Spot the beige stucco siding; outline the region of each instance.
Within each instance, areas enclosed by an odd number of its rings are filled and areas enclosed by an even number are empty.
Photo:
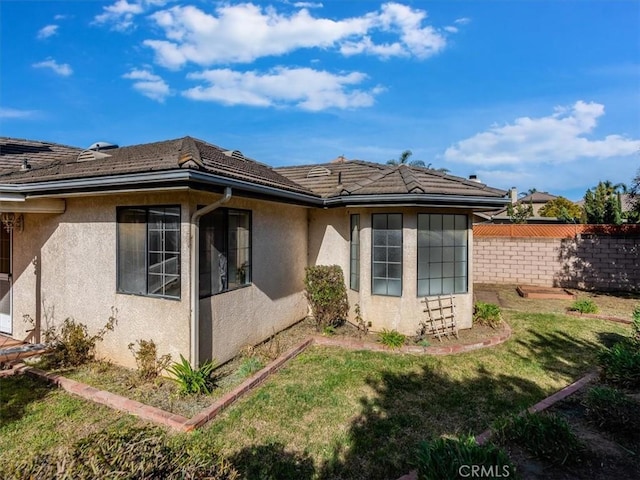
[[[189,354],[189,288],[188,267],[189,261],[188,196],[187,192],[174,192],[169,194],[128,194],[66,199],[66,212],[59,215],[25,214],[24,231],[13,233],[13,305],[14,337],[23,338],[30,326],[23,321],[24,314],[40,321],[42,330],[52,323],[57,324],[69,317],[87,325],[91,335],[101,328],[115,309],[118,322],[114,332],[109,332],[98,346],[98,354],[123,365],[135,366],[134,358],[126,345],[139,339],[154,339],[160,354],[170,353],[174,358]],[[172,205],[181,204],[181,300],[175,300],[116,293],[116,207],[131,205]]]
[[[362,208],[317,210],[310,212],[309,261],[310,265],[321,265],[336,264],[342,267],[348,288],[350,271],[349,252],[350,214],[360,214],[360,288],[358,292],[348,289],[352,320],[355,303],[359,303],[363,319],[372,323],[372,330],[395,329],[408,335],[414,335],[421,320],[425,319],[423,298],[417,296],[417,213],[469,213],[456,210],[439,210],[410,207]],[[402,297],[371,295],[371,215],[375,213],[401,213],[403,217],[403,258]],[[472,323],[473,295],[472,289],[473,285],[472,269],[468,268],[469,279],[468,293],[455,295],[459,328],[470,328]],[[468,249],[469,247],[468,265],[472,265],[472,233],[469,227]]]
[[[224,207],[250,210],[252,217],[252,285],[200,299],[200,360],[214,358],[219,362],[229,361],[243,346],[256,344],[305,317],[308,306],[304,297],[304,270],[307,264],[307,208],[233,197]],[[201,205],[209,203],[213,200],[202,196],[197,202]]]

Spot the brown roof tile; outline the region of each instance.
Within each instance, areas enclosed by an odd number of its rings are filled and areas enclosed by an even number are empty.
[[[467,196],[503,197],[506,192],[483,184],[430,169],[405,165],[392,166],[353,160],[340,163],[275,168],[278,172],[324,197],[330,197],[350,195],[418,194],[456,195]],[[324,175],[320,174],[324,170]]]
[[[31,183],[57,180],[85,178],[143,172],[176,170],[190,168],[230,178],[301,193],[312,194],[310,191],[276,172],[270,167],[250,159],[232,157],[225,155],[224,150],[218,147],[190,137],[105,150],[101,151],[107,157],[85,161],[78,161],[78,157],[82,150],[72,148],[57,156],[43,156],[42,160],[32,161],[32,168],[28,171],[22,171],[16,161],[6,163],[10,168],[0,171],[0,183]],[[0,148],[15,144],[14,139],[2,139]]]
[[[14,171],[20,171],[25,159],[32,169],[41,168],[56,162],[72,161],[81,151],[81,149],[74,147],[53,143],[5,137],[0,137],[0,175]]]

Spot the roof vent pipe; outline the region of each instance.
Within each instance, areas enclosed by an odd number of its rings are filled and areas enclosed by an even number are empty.
[[[31,166],[27,158],[24,158],[21,167],[22,172],[23,171],[27,171],[31,169]]]
[[[478,179],[477,175],[473,174],[469,175],[469,180],[479,183],[481,183],[481,181],[482,180]]]

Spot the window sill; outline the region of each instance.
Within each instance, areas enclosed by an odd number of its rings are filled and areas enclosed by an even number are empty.
[[[147,298],[154,299],[174,301],[181,301],[181,297],[174,297],[154,295],[149,294],[137,293],[117,291],[115,293],[119,295],[123,295],[130,296]]]
[[[208,298],[215,296],[223,295],[223,294],[243,289],[249,287],[253,285],[253,283],[248,283],[246,284],[219,292],[205,295],[203,296],[199,296],[200,300]]]

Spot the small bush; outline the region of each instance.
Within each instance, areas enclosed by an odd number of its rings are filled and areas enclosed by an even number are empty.
[[[150,380],[159,376],[169,365],[171,361],[171,355],[167,354],[158,358],[156,343],[152,340],[137,340],[138,346],[137,350],[133,342],[127,346],[134,356],[138,370],[138,375],[145,380]]]
[[[345,320],[349,311],[349,307],[346,288],[342,268],[336,265],[330,266],[321,266],[308,267],[305,270],[305,281],[306,295],[316,322],[316,327],[318,331],[322,330],[325,326],[338,326]]]
[[[379,334],[378,332],[379,341],[386,346],[393,349],[402,347],[406,340],[406,336],[403,334],[395,330],[391,330],[383,329]]]
[[[575,311],[586,314],[594,313],[598,313],[598,307],[592,299],[578,299],[580,300],[575,300],[573,304],[568,308],[571,311]]]
[[[493,425],[496,441],[503,445],[514,443],[525,449],[537,458],[559,464],[572,463],[577,463],[581,460],[584,447],[573,432],[564,418],[553,414],[527,413],[523,415],[499,420]]]
[[[77,323],[73,318],[66,318],[59,327],[52,326],[43,332],[44,341],[50,352],[47,360],[48,366],[54,368],[78,366],[89,362],[95,360],[95,353],[96,343],[102,340],[108,331],[113,331],[117,322],[115,311],[102,329],[92,336],[89,335],[87,326],[81,323]]]
[[[622,392],[616,389],[608,387],[594,387],[588,391],[582,403],[586,408],[587,417],[598,427],[613,433],[620,433],[626,436],[634,435],[640,432],[640,416],[637,415],[640,410],[640,403],[633,400]]]
[[[241,364],[237,371],[237,375],[242,378],[252,375],[262,369],[264,366],[258,357],[252,356],[253,357],[246,358]]]
[[[207,394],[211,393],[214,387],[214,383],[211,375],[216,365],[211,361],[206,362],[199,369],[194,369],[184,357],[180,355],[181,361],[173,363],[167,370],[170,374],[174,375],[174,379],[179,385],[181,394]]]
[[[501,310],[499,306],[491,303],[477,302],[474,306],[473,322],[482,325],[486,325],[495,328],[501,324],[502,320]]]
[[[640,305],[635,307],[632,316],[632,339],[635,343],[640,345]]]
[[[332,325],[328,325],[323,328],[322,332],[324,336],[332,336],[336,334],[336,327]]]
[[[194,457],[183,445],[171,443],[163,430],[157,427],[120,427],[92,434],[54,453],[25,456],[13,464],[5,466],[5,472],[0,472],[1,478],[25,479],[81,479],[108,478],[128,480],[141,479],[188,479],[207,478],[213,480],[233,479],[238,477],[236,472],[214,452],[209,452],[207,456]]]
[[[613,347],[602,350],[599,354],[598,357],[604,379],[608,382],[615,385],[634,388],[640,386],[640,344],[636,343],[633,339],[629,338],[617,343]]]
[[[450,438],[440,438],[431,442],[421,442],[417,454],[418,479],[423,480],[435,480],[471,477],[471,466],[477,466],[483,474],[481,478],[517,478],[516,470],[504,451],[493,445],[477,445],[473,437],[469,436],[458,439]]]
[[[369,328],[370,324],[363,319],[360,306],[357,302],[354,307],[355,315],[355,323],[361,337],[366,336],[369,332]]]

